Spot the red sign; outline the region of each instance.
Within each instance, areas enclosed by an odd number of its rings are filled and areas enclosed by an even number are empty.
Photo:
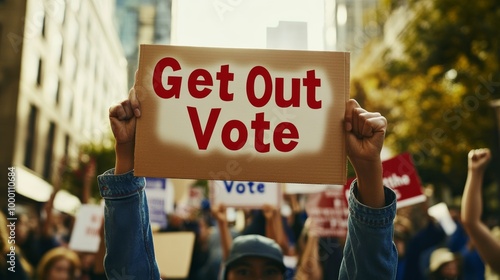
[[[345,237],[347,233],[347,225],[348,209],[342,187],[341,186],[337,188],[330,188],[320,193],[310,194],[306,205],[306,211],[308,215],[312,220],[311,230],[315,232],[316,235],[324,237],[332,236],[335,237]]]
[[[414,166],[410,153],[403,153],[382,163],[383,169],[383,182],[385,186],[394,190],[397,197],[397,207],[399,208],[419,203],[425,201],[426,198],[422,191],[421,182],[417,172]],[[350,178],[345,186],[346,198],[349,193],[349,188],[351,183],[354,179]]]

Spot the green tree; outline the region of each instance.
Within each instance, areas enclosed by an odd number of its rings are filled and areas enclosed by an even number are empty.
[[[100,197],[96,176],[103,173],[107,170],[114,167],[115,163],[115,153],[113,145],[105,145],[101,143],[90,143],[81,147],[79,156],[76,163],[67,165],[75,167],[66,169],[63,175],[63,188],[77,196],[84,202],[88,202],[87,199],[93,198],[98,201]],[[87,183],[89,188],[85,192],[85,184]]]
[[[367,46],[359,60],[361,65],[365,62],[371,62],[353,75],[353,95],[365,102],[364,106],[372,110],[380,111],[388,117],[389,125],[386,144],[396,153],[407,151],[411,153],[423,182],[433,184],[438,188],[442,186],[450,187],[456,195],[461,194],[467,171],[467,153],[470,149],[480,147],[491,147],[494,153],[494,160],[490,169],[499,171],[498,152],[498,137],[495,124],[496,118],[490,104],[492,100],[500,98],[500,71],[499,67],[500,55],[500,2],[493,0],[470,1],[466,0],[414,0],[408,2],[404,8],[394,9],[393,17],[403,17],[406,21],[406,25],[390,45],[382,38],[377,38]],[[498,172],[489,172],[487,183],[491,182]],[[391,26],[387,26],[386,30],[390,30]]]

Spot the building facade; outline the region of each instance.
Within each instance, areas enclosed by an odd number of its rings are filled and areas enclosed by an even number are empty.
[[[138,66],[139,44],[161,44],[165,45],[170,44],[171,24],[171,9],[172,5],[171,0],[116,0],[115,13],[115,20],[120,40],[122,44],[128,65],[128,86],[132,88],[135,72]]]
[[[54,175],[56,163],[63,157],[76,158],[81,144],[103,141],[109,136],[108,108],[128,95],[127,83],[126,61],[113,23],[114,1],[110,0],[1,0],[0,5],[0,127],[2,136],[0,140],[0,153],[1,171],[11,166],[16,167],[19,183],[17,187],[20,193],[29,197],[31,191],[38,192],[37,185],[49,185]],[[7,172],[1,172],[3,185],[7,185]],[[29,177],[29,184],[21,183]],[[42,201],[44,196],[40,196],[37,200]]]

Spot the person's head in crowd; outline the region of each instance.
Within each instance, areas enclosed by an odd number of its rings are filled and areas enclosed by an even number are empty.
[[[71,280],[78,279],[80,273],[80,269],[81,265],[79,257],[75,252],[67,248],[63,247],[57,247],[46,252],[40,261],[37,270],[37,280]]]
[[[285,267],[283,260],[283,254],[279,245],[272,239],[256,234],[238,236],[234,240],[229,255],[224,264],[225,271],[224,276],[224,280],[255,279],[274,280],[280,280],[284,279]]]
[[[399,215],[401,216],[396,216],[396,217],[394,221],[394,242],[396,245],[398,252],[398,257],[402,258],[405,256],[406,252],[406,246],[408,241],[410,240],[412,228],[411,221],[407,218],[403,216]]]
[[[453,279],[457,279],[460,275],[460,260],[458,256],[450,251],[448,248],[438,248],[432,252],[430,259],[429,269],[430,273],[430,279],[438,279],[442,280]]]
[[[29,263],[21,252],[20,248],[15,248],[12,242],[17,240],[12,238],[17,236],[10,231],[14,230],[12,224],[8,222],[6,217],[4,213],[0,211],[0,269],[3,271],[0,271],[0,279],[7,279],[6,277],[10,272],[7,267],[12,267],[12,261],[17,262],[13,264],[18,265],[16,269],[17,274],[22,280],[22,275],[25,275],[27,277],[33,275],[33,266]],[[15,259],[11,258],[12,250],[14,247],[15,251]]]

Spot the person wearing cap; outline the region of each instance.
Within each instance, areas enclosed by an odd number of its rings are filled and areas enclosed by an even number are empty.
[[[430,257],[429,270],[430,276],[430,280],[452,280],[461,279],[460,274],[460,268],[459,257],[453,253],[447,248],[442,247],[434,250]]]
[[[252,234],[248,235],[243,235],[239,236],[234,239],[230,250],[229,255],[224,263],[224,269],[222,273],[224,280],[249,279],[262,279],[275,280],[282,279],[286,269],[283,260],[283,254],[281,248],[274,240],[257,234]]]
[[[362,108],[354,99],[347,100],[344,121],[346,133],[346,149],[348,157],[355,170],[357,178],[351,185],[349,203],[348,233],[345,244],[339,279],[395,279],[397,263],[397,251],[393,242],[393,222],[396,212],[396,194],[382,184],[382,163],[380,155],[384,140],[387,123],[386,119],[378,113],[369,112]],[[116,164],[114,168],[97,177],[101,195],[105,200],[105,236],[107,253],[104,262],[106,273],[109,279],[161,279],[155,257],[147,203],[144,190],[145,178],[135,177],[133,171],[134,163],[135,129],[136,119],[141,117],[140,104],[133,88],[128,99],[110,108],[109,115],[111,127],[115,138]],[[243,237],[234,240],[224,267],[226,279],[283,279],[283,263],[281,250],[275,242],[255,236]],[[265,255],[257,254],[255,247],[259,248]]]

